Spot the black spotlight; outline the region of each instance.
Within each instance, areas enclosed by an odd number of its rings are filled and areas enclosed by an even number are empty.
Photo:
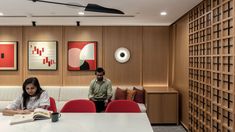
[[[78,27],[79,25],[80,27],[80,21],[76,21]]]
[[[34,26],[36,26],[36,21],[32,21],[32,26],[36,27]]]

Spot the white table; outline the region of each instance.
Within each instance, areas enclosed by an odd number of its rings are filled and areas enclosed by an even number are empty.
[[[2,116],[1,112],[0,115],[0,131],[3,132],[153,132],[153,131],[146,113],[62,113],[60,118],[58,122],[52,123],[51,120],[37,120],[33,122],[29,122],[20,124],[13,125],[9,125],[10,119],[13,117],[6,116]]]

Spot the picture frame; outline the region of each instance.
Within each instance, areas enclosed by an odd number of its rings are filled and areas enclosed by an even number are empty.
[[[69,41],[67,47],[68,47],[67,54],[67,69],[70,71],[92,71],[96,70],[97,66],[97,41]]]
[[[57,70],[58,64],[58,42],[56,41],[28,41],[28,70]]]
[[[7,71],[14,71],[18,70],[18,42],[16,41],[0,41],[0,70]]]

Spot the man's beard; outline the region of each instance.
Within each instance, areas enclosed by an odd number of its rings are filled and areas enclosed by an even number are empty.
[[[98,81],[103,81],[103,77],[101,78],[97,78]]]

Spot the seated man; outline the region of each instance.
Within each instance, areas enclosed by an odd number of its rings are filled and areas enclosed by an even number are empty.
[[[101,112],[105,110],[105,107],[110,99],[111,99],[112,95],[112,85],[110,80],[106,78],[102,77],[105,75],[105,72],[103,68],[97,68],[95,72],[96,78],[91,81],[90,85],[88,98],[94,102],[96,106],[96,110],[97,112]]]

